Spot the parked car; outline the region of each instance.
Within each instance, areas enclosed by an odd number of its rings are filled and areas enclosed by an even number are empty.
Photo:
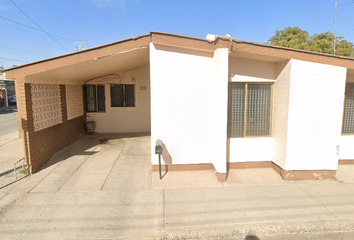
[[[12,95],[8,95],[8,101],[9,105],[12,104],[16,104],[16,95],[14,94],[10,94]]]

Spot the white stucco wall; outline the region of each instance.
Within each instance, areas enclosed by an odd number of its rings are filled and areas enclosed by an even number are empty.
[[[227,51],[220,50],[215,53],[204,53],[185,50],[181,51],[166,47],[156,46],[150,42],[151,115],[152,163],[158,165],[158,158],[154,152],[155,144],[158,139],[162,140],[172,159],[172,164],[184,164],[213,163],[218,172],[226,172],[226,147],[226,129],[227,104],[225,96],[227,96]]]
[[[339,159],[342,160],[354,160],[354,135],[342,135],[340,140]]]
[[[230,138],[229,144],[229,162],[243,162],[266,161],[272,161],[272,147],[273,143],[271,137],[247,137],[245,138]],[[271,63],[257,60],[240,58],[230,57],[230,63],[229,70],[231,75],[230,80],[232,82],[267,82],[271,83],[275,82],[276,74],[276,63]]]
[[[230,138],[230,162],[245,162],[266,161],[272,161],[272,137],[258,137],[256,138]]]
[[[96,127],[95,131],[99,133],[112,133],[135,132],[151,132],[150,101],[150,71],[149,66],[127,71],[123,73],[119,73],[121,79],[114,80],[117,82],[112,81],[108,84],[105,84],[105,96],[106,112],[99,112],[95,113],[91,112],[87,113],[87,121],[96,121]],[[135,84],[135,107],[111,107],[111,101],[110,84]],[[103,84],[95,81],[90,81],[89,84]],[[141,90],[140,87],[146,87],[146,90]],[[131,80],[134,79],[134,82]]]
[[[296,60],[291,60],[291,76],[289,98],[287,142],[285,170],[308,170],[321,169],[336,170],[338,165],[337,146],[340,145],[343,107],[345,83],[346,79],[346,68],[337,67],[333,66]]]
[[[273,98],[272,121],[272,137],[273,141],[272,152],[272,161],[276,164],[284,169],[285,167],[287,144],[288,119],[289,103],[290,82],[291,76],[291,61],[290,61],[283,65],[280,64],[279,74],[273,86]]]

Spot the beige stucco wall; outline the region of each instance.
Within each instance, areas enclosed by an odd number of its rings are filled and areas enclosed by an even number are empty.
[[[231,75],[231,81],[237,81],[252,82],[275,80],[277,76],[277,64],[275,63],[262,61],[258,60],[242,58],[234,57],[230,57],[230,62],[229,71]]]
[[[281,71],[279,68],[280,73],[277,78],[273,86],[273,100],[272,123],[272,137],[273,141],[272,152],[272,161],[276,164],[284,169],[285,167],[287,140],[288,121],[289,101],[290,84],[291,74],[291,60],[283,66],[278,67],[283,67]]]
[[[87,121],[96,121],[96,132],[103,133],[137,132],[151,132],[150,103],[150,77],[149,66],[118,73],[120,77],[115,80],[111,80],[109,84],[105,84],[105,94],[106,112],[98,113],[87,113]],[[135,107],[111,107],[111,101],[110,84],[135,84]],[[102,84],[99,79],[98,81],[91,81],[87,84]],[[146,90],[141,90],[141,87],[146,87]]]
[[[346,82],[348,82],[353,83],[354,81],[354,74],[349,74],[348,72]]]

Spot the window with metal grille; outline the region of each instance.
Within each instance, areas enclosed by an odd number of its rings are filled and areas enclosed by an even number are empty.
[[[347,134],[354,134],[354,84],[350,84],[348,83],[346,84],[345,95],[345,100],[344,109],[343,120],[342,133]]]
[[[86,111],[89,112],[105,112],[105,86],[103,85],[86,85]]]
[[[269,136],[270,134],[271,104],[272,84],[261,84],[233,82],[229,83],[228,110],[228,137],[231,138],[254,136]]]
[[[135,85],[131,84],[120,84],[118,85],[111,85],[111,106],[114,107],[135,107]]]

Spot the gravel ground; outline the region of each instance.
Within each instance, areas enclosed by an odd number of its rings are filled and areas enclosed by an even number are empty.
[[[165,229],[157,231],[156,235],[156,239],[161,240],[166,240],[175,239],[184,240],[188,239],[192,240],[197,239],[225,239],[229,240],[233,239],[238,240],[268,240],[272,239],[276,240],[315,239],[354,239],[354,221],[347,220],[325,221],[320,220],[317,222],[309,222],[305,221],[301,222],[297,221],[284,223],[248,224],[235,226],[223,227],[218,228],[214,227],[199,229]]]

